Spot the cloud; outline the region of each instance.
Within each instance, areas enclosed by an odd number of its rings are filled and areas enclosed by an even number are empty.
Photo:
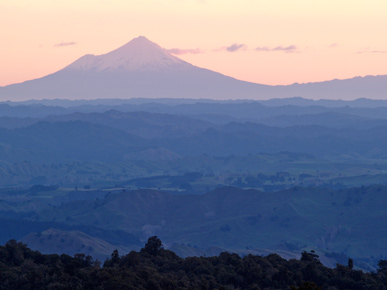
[[[272,49],[268,47],[264,46],[266,47],[258,47],[254,49],[257,51],[272,51]]]
[[[246,49],[248,47],[244,44],[239,44],[235,43],[230,46],[225,48],[229,52],[234,52],[242,49]]]
[[[278,51],[293,52],[297,50],[297,47],[295,45],[291,45],[286,47],[279,46],[273,49],[274,51]]]
[[[333,43],[328,46],[331,48],[339,47],[337,46],[340,44],[337,43]]]
[[[194,49],[185,49],[173,48],[171,49],[166,49],[167,52],[175,55],[188,54],[188,53],[195,54],[199,54],[204,52],[198,48]]]
[[[381,53],[383,54],[387,53],[387,51],[379,50],[369,50],[365,51],[360,51],[356,52],[359,54],[366,53]]]
[[[295,45],[292,45],[288,46],[279,46],[272,48],[266,46],[262,47],[256,47],[255,50],[258,51],[272,52],[273,51],[282,51],[288,53],[292,53],[297,51],[297,47]]]
[[[62,47],[75,45],[78,43],[74,42],[62,42],[60,43],[54,44],[54,47]]]

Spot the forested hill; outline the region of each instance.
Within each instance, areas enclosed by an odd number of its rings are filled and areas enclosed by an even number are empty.
[[[367,273],[354,269],[352,259],[348,259],[348,265],[338,265],[333,269],[325,267],[320,263],[317,254],[303,252],[300,260],[291,259],[287,261],[276,254],[271,254],[265,257],[249,255],[244,257],[224,252],[214,257],[200,257],[181,258],[171,251],[163,249],[161,241],[155,236],[150,238],[143,249],[139,252],[132,251],[127,256],[122,256],[116,251],[102,264],[83,254],[78,254],[73,257],[65,255],[44,255],[12,240],[0,248],[0,289],[137,289],[261,289],[387,289],[387,260],[380,260],[377,272]]]
[[[134,234],[142,240],[157,234],[168,247],[176,243],[205,249],[215,246],[235,251],[237,249],[267,249],[273,252],[280,250],[297,255],[303,250],[315,249],[321,255],[332,252],[341,253],[354,258],[363,269],[373,269],[368,267],[377,263],[374,257],[385,258],[386,254],[385,248],[387,232],[387,222],[385,218],[385,209],[387,186],[374,186],[337,190],[295,187],[290,189],[271,193],[254,190],[246,190],[233,187],[223,187],[202,195],[173,194],[156,190],[135,190],[115,193],[98,200],[78,200],[37,212],[30,218],[43,222],[54,221],[74,225],[93,225],[108,230],[119,230]],[[177,249],[178,255],[187,256]],[[322,257],[322,261],[326,264],[326,259]],[[42,240],[36,236],[35,241]]]

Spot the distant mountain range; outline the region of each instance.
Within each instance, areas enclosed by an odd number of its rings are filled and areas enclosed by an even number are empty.
[[[387,122],[386,118],[376,118],[377,114],[386,114],[387,110],[363,109],[354,109],[346,111],[317,109],[314,113],[311,109],[307,114],[301,114],[303,108],[293,108],[293,112],[288,108],[269,108],[259,104],[252,106],[262,119],[254,119],[248,108],[249,104],[234,105],[235,112],[231,111],[229,106],[207,105],[209,111],[198,115],[186,116],[145,112],[123,112],[112,110],[102,113],[75,113],[63,115],[53,115],[42,118],[28,118],[0,117],[0,160],[8,162],[20,162],[24,160],[51,162],[88,161],[113,162],[144,159],[170,160],[185,156],[196,156],[207,154],[214,157],[266,153],[272,154],[284,151],[312,154],[314,157],[335,159],[345,156],[386,159]],[[204,120],[212,117],[222,119],[233,119],[237,120],[217,124]],[[244,112],[245,117],[252,121],[238,120],[239,111]],[[182,113],[190,107],[179,107]],[[217,111],[219,115],[212,116],[212,111]],[[190,110],[195,114],[195,106]],[[288,110],[289,114],[284,114],[284,109]],[[373,113],[375,118],[367,117]]]
[[[159,46],[144,37],[140,36],[114,51],[101,55],[85,55],[65,68],[47,76],[17,84],[0,87],[0,101],[19,101],[33,99],[58,99],[141,98],[173,98],[214,99],[252,99],[261,100],[276,98],[302,97],[312,99],[336,99],[351,100],[359,98],[384,99],[387,97],[387,75],[375,76],[357,77],[350,79],[302,84],[295,84],[283,86],[271,86],[242,81],[205,69],[194,66],[170,54]]]

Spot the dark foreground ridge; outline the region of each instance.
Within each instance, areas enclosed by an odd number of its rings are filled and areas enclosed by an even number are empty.
[[[198,257],[180,258],[174,252],[163,249],[161,241],[154,235],[139,252],[132,251],[127,256],[122,256],[116,251],[102,264],[83,254],[77,254],[72,257],[65,255],[44,255],[37,251],[33,251],[23,244],[12,240],[0,247],[0,289],[153,289],[294,289],[387,289],[387,260],[379,260],[377,272],[365,273],[353,268],[353,260],[349,258],[347,266],[338,264],[334,269],[323,266],[320,262],[316,254],[303,252],[300,260],[292,259],[287,261],[276,254],[271,254],[265,257],[249,255],[242,258],[236,254],[224,252],[216,257]]]

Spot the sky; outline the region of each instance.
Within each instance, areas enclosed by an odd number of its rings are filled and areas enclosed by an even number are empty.
[[[381,0],[225,0],[19,0],[0,0],[0,86],[16,83],[44,76],[59,70],[86,54],[104,54],[119,47],[141,35],[167,49],[178,57],[194,65],[216,71],[238,79],[262,84],[281,85],[351,78],[357,76],[387,74],[387,0]]]

